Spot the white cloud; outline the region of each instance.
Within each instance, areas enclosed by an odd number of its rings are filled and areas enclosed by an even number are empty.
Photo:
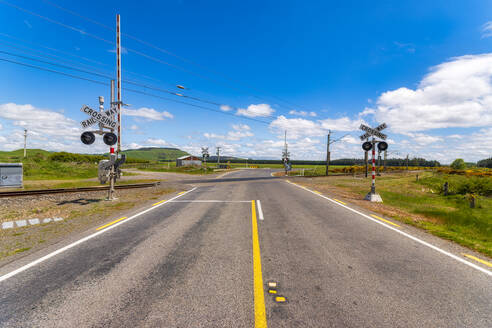
[[[308,116],[312,117],[316,117],[317,115],[316,113],[312,111],[310,112],[304,111],[300,111],[293,110],[289,111],[289,114],[294,115],[306,117]]]
[[[26,26],[30,29],[32,29],[32,26],[28,20],[25,20],[23,21]]]
[[[146,140],[147,145],[148,144],[162,146],[170,146],[171,144],[162,139],[156,139],[150,138]]]
[[[220,109],[223,111],[226,111],[227,112],[232,110],[233,108],[231,106],[227,105],[220,105]]]
[[[492,21],[490,21],[486,23],[482,26],[482,38],[492,37]]]
[[[19,127],[23,129],[28,129],[30,135],[42,140],[47,140],[53,137],[58,137],[72,140],[79,137],[81,130],[78,126],[77,122],[65,116],[61,113],[54,111],[36,108],[30,104],[20,105],[13,103],[7,103],[5,104],[0,104],[0,118],[12,121],[12,125]]]
[[[139,129],[139,127],[137,125],[133,124],[132,126],[131,124],[130,130],[134,130],[134,131]]]
[[[393,131],[398,132],[422,131],[431,129],[457,127],[479,127],[492,125],[492,54],[459,56],[458,57],[435,67],[431,71],[420,83],[417,89],[413,90],[403,87],[396,90],[383,93],[378,99],[375,116],[377,121],[386,122]]]
[[[226,135],[221,135],[213,133],[205,133],[203,134],[205,138],[210,139],[220,139],[225,140],[236,141],[246,137],[251,137],[255,135],[251,132],[251,128],[248,125],[244,124],[233,124],[232,126],[233,130],[228,132]]]
[[[0,124],[0,131],[3,127],[2,124]]]
[[[357,130],[360,125],[364,121],[360,120],[352,120],[348,117],[344,117],[337,119],[327,119],[315,121],[301,118],[295,118],[289,119],[282,115],[281,115],[270,124],[270,127],[278,132],[281,132],[287,129],[287,134],[289,138],[297,139],[297,138],[305,136],[319,136],[327,134],[328,130],[337,131],[350,131]]]
[[[272,109],[270,105],[266,104],[252,104],[247,107],[247,109],[241,109],[241,108],[237,110],[236,114],[248,117],[267,117],[272,115],[274,111],[274,109]]]
[[[127,116],[131,116],[143,118],[149,120],[163,120],[167,118],[172,119],[174,116],[170,113],[166,111],[160,112],[152,108],[141,107],[141,108],[135,110],[131,109],[124,108],[122,112],[123,112],[123,114]]]

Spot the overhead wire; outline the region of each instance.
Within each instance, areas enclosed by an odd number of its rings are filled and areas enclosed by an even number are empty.
[[[269,125],[270,122],[248,117],[238,116],[232,113],[225,112],[211,108],[195,104],[164,97],[146,92],[128,88],[124,87],[122,89],[129,92],[140,94],[161,99],[190,106],[204,110],[216,112],[225,115],[233,116],[236,118],[253,121]],[[98,84],[108,86],[110,83],[100,81],[63,72],[47,68],[29,64],[4,58],[0,58],[0,61],[8,62],[14,64],[36,69],[61,75],[72,78],[86,81]]]
[[[0,53],[21,58],[46,64],[66,69],[74,70],[80,72],[97,76],[109,79],[112,79],[112,76],[99,72],[92,70],[81,69],[81,68],[52,62],[38,59],[28,56],[16,54],[6,51],[0,50]],[[153,86],[136,82],[131,80],[123,79],[124,83],[142,87],[146,89],[149,89],[181,97],[200,102],[221,106],[222,104],[215,102],[199,98],[178,93],[173,91],[167,90]]]
[[[201,68],[218,75],[227,80],[232,81],[238,83],[238,80],[234,79],[215,70],[209,68],[201,64],[199,64],[191,60],[178,55],[170,51],[134,36],[122,32],[121,34],[131,39],[156,50],[179,59],[187,63]],[[43,2],[49,5],[59,9],[82,19],[111,31],[115,33],[115,29],[102,23],[87,17],[69,9],[63,7],[51,1],[47,0],[43,0]],[[306,109],[302,106],[293,103],[280,97],[272,95],[271,97],[291,105],[291,106]],[[241,82],[239,82],[251,90],[259,92],[257,89]]]
[[[4,4],[40,18],[49,22],[80,33],[115,46],[115,42],[110,41],[96,35],[70,25],[63,23],[21,7],[10,3],[4,0],[0,0],[0,3]],[[163,64],[182,71],[208,81],[225,86],[226,88],[237,91],[238,89],[222,83],[221,82],[177,65],[172,64],[158,58],[128,47],[124,47],[128,52],[132,52],[138,55],[158,63]],[[92,23],[110,30],[115,31],[112,28],[103,24],[57,5],[54,6],[86,20]],[[138,38],[124,34],[124,35],[142,43],[143,41],[147,45],[164,52],[178,57],[183,60],[184,58],[177,56],[166,50],[160,48]],[[55,5],[49,1],[45,1],[46,4]],[[261,100],[263,99],[255,95],[252,96]],[[194,63],[188,60],[187,60],[189,63]]]

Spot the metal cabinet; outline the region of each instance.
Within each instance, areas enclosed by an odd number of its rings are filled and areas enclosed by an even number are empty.
[[[0,163],[0,187],[23,187],[23,168],[22,163]]]

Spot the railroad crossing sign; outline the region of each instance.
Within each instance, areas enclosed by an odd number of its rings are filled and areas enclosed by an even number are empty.
[[[374,136],[386,141],[387,135],[384,134],[379,131],[381,131],[388,127],[387,126],[386,123],[382,123],[382,124],[375,128],[374,129],[370,127],[363,124],[361,124],[359,128],[364,131],[367,132],[361,136],[360,137],[361,140],[364,140],[370,137],[370,136]]]
[[[97,123],[100,123],[107,127],[114,130],[117,126],[117,122],[113,120],[113,116],[117,114],[117,110],[113,108],[103,112],[96,111],[85,105],[83,105],[80,110],[90,116],[90,118],[86,120],[79,122],[84,129]]]

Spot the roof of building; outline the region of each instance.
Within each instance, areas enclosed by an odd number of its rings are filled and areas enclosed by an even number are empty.
[[[193,160],[199,160],[201,159],[197,157],[192,155],[187,155],[183,156],[176,159],[181,159],[181,160],[185,159],[190,158]]]

